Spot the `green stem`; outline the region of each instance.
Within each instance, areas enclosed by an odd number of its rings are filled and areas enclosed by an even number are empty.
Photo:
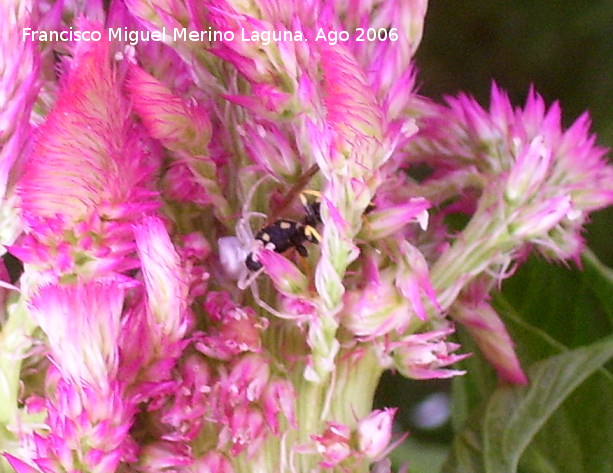
[[[8,304],[8,318],[0,333],[0,425],[5,426],[15,422],[18,412],[18,400],[19,382],[22,360],[31,346],[31,335],[37,326],[27,312],[24,298],[20,297],[15,304]]]
[[[297,392],[296,415],[298,431],[287,438],[286,452],[289,457],[293,445],[311,443],[310,435],[322,435],[328,421],[343,423],[353,428],[359,420],[371,412],[375,391],[383,370],[375,354],[367,349],[358,360],[345,352],[338,354],[336,369],[330,377],[329,382],[315,383],[307,381],[302,376],[294,381]],[[295,473],[308,473],[316,469],[318,462],[322,460],[316,455],[295,453],[294,458]],[[352,468],[352,473],[365,473],[369,471],[368,464]],[[340,467],[329,471],[339,473],[346,471]]]
[[[330,410],[329,419],[345,423],[351,426],[355,424],[356,420],[364,417],[371,412],[375,391],[383,371],[381,364],[376,355],[369,348],[358,361],[348,358],[338,363],[336,369]],[[343,359],[343,351],[338,358]]]
[[[483,219],[473,219],[466,228],[462,231],[453,244],[434,265],[430,273],[432,283],[438,295],[439,302],[444,310],[448,309],[455,299],[459,291],[464,287],[475,277],[484,271],[496,261],[497,255],[510,252],[514,242],[509,236],[505,228],[495,224],[491,225],[482,225]]]

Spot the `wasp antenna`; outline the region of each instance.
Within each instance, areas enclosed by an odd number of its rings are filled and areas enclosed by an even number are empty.
[[[304,234],[307,240],[311,241],[312,242],[319,243],[322,241],[322,237],[315,227],[310,225],[306,225],[304,228]]]
[[[309,189],[305,189],[300,193],[304,194],[309,195],[315,196],[313,197],[321,198],[322,193],[320,191]]]

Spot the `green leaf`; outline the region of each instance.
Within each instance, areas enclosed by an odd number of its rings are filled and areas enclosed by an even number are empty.
[[[521,321],[512,321],[511,331],[519,329],[519,333],[512,333],[513,338],[517,340],[521,355],[529,361],[536,361],[557,353],[564,347],[577,347],[591,343],[606,334],[611,333],[613,322],[609,311],[613,309],[613,279],[607,274],[607,270],[590,254],[586,254],[584,260],[584,271],[558,267],[536,258],[530,259],[517,273],[514,277],[504,283],[503,296],[496,296],[497,307],[502,315],[510,314]]]
[[[528,448],[520,463],[525,471],[544,471],[536,468],[531,464],[538,458],[546,459],[547,463],[558,471],[564,471],[598,473],[613,473],[613,465],[611,458],[611,446],[613,442],[613,410],[611,406],[613,398],[613,383],[611,374],[603,369],[579,386],[549,420],[539,432]]]
[[[441,444],[424,442],[409,437],[398,447],[390,454],[390,458],[398,471],[404,464],[409,463],[409,473],[431,473],[435,471],[439,471],[441,466],[445,460],[448,449]]]
[[[579,383],[565,391],[559,390],[564,395],[553,405],[541,410],[536,429],[525,426],[523,443],[509,434],[512,423],[503,417],[487,421],[502,389],[517,389],[526,397],[529,389],[537,389],[530,395],[542,397],[543,406],[554,401],[542,380],[528,388],[497,388],[495,373],[479,353],[465,331],[459,329],[458,334],[464,350],[475,355],[461,363],[468,375],[453,380],[453,418],[456,431],[461,431],[452,454],[446,465],[445,472],[466,471],[474,472],[499,471],[486,469],[507,460],[485,458],[513,451],[512,462],[520,462],[507,471],[534,472],[613,473],[610,448],[613,443],[613,376],[604,368],[583,382],[589,373],[574,373],[579,368],[571,364],[565,367]],[[552,362],[562,355],[599,346],[601,337],[613,331],[613,276],[611,270],[602,265],[593,255],[587,253],[583,259],[583,271],[572,271],[532,259],[505,285],[504,294],[495,296],[494,304],[516,344],[516,351],[534,384],[535,371],[543,363]],[[504,432],[493,434],[490,423],[504,424]],[[511,406],[516,415],[526,415],[518,406]],[[551,371],[547,375],[563,376],[564,372]],[[504,446],[513,437],[514,447]]]
[[[530,386],[506,386],[497,388],[482,406],[469,419],[464,429],[456,438],[453,445],[452,452],[442,471],[446,473],[456,472],[479,473],[511,473],[517,471],[521,456],[539,431],[558,408],[576,388],[613,356],[613,336],[585,347],[574,349],[535,363],[528,371]],[[548,465],[547,458],[534,449],[531,453],[533,460],[526,466],[526,471],[553,471],[544,467],[534,468],[539,464]],[[578,444],[577,439],[573,442],[573,435],[563,435],[564,439],[559,439],[558,446],[571,449]],[[568,470],[576,473],[582,470],[574,469]],[[607,384],[611,385],[611,380],[609,375]]]
[[[613,326],[613,296],[612,292],[613,284],[613,270],[603,265],[596,257],[593,253],[588,251],[583,254],[583,262],[585,266],[585,277],[593,292],[601,306],[604,310],[609,319],[609,321]]]

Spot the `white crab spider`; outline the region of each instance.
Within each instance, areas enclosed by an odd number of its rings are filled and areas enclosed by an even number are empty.
[[[263,247],[262,242],[256,239],[251,229],[249,221],[254,217],[267,218],[265,214],[257,212],[249,212],[239,220],[236,226],[236,236],[223,237],[218,240],[218,244],[220,260],[226,274],[232,279],[237,281],[237,285],[239,289],[243,290],[250,286],[263,270],[263,268],[256,271],[250,271],[246,265],[246,259],[250,253],[255,253]]]
[[[265,213],[248,211],[254,192],[268,176],[265,176],[256,182],[249,192],[242,209],[242,216],[238,221],[235,228],[236,236],[223,237],[218,239],[219,258],[225,273],[232,279],[237,281],[238,288],[244,290],[249,286],[256,302],[260,307],[278,317],[287,318],[287,316],[274,309],[260,298],[257,284],[253,284],[258,276],[264,271],[263,267],[253,272],[246,266],[246,260],[249,254],[256,255],[259,250],[263,248],[263,243],[254,236],[250,222],[254,218],[260,218],[265,220],[269,217]]]
[[[258,218],[267,219],[267,215],[260,212],[251,212],[249,210],[255,191],[268,176],[264,176],[257,181],[249,191],[242,207],[241,216],[236,225],[235,230],[236,236],[223,237],[218,240],[218,244],[220,261],[227,275],[232,279],[237,281],[237,286],[242,290],[246,289],[257,277],[263,270],[251,271],[246,265],[247,256],[251,253],[256,254],[258,250],[262,248],[262,243],[256,239],[252,231],[250,223],[252,218]]]
[[[239,289],[243,290],[250,286],[253,297],[257,304],[265,310],[281,318],[286,318],[287,316],[278,311],[262,300],[259,294],[258,286],[254,283],[257,277],[264,271],[263,267],[255,271],[250,271],[246,265],[246,259],[248,255],[262,248],[262,243],[255,239],[248,224],[248,218],[254,215],[247,215],[246,219],[241,219],[237,225],[237,236],[221,237],[218,242],[220,261],[227,275],[234,280],[237,280],[237,285]],[[253,213],[258,216],[266,216],[263,214]]]

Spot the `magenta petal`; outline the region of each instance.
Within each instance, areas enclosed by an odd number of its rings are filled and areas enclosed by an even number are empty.
[[[18,473],[41,473],[41,470],[36,468],[16,457],[6,452],[2,454],[5,458],[15,470]]]

